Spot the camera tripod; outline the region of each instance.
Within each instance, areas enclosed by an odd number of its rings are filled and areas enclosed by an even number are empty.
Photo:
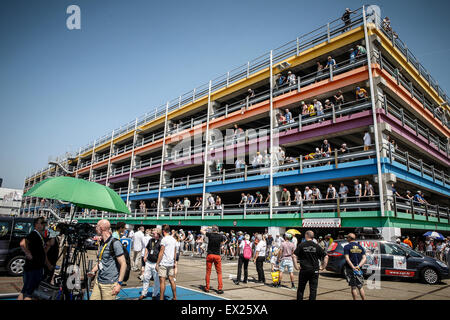
[[[84,243],[72,243],[66,235],[64,240],[63,249],[61,253],[63,257],[60,274],[59,275],[59,284],[62,289],[62,300],[82,300],[86,297],[89,301],[89,296],[90,280],[87,275],[88,271],[92,266],[88,265],[86,256],[87,250]],[[81,275],[83,278],[81,281]]]

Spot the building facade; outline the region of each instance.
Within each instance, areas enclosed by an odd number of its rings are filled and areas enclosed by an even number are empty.
[[[225,227],[263,227],[275,234],[291,227],[326,228],[350,228],[369,227],[378,228],[386,240],[400,236],[402,229],[450,231],[449,208],[450,204],[449,149],[450,131],[448,97],[390,26],[383,22],[377,6],[356,9],[347,21],[339,18],[207,83],[163,105],[80,149],[77,155],[64,159],[61,166],[49,166],[25,180],[24,192],[49,176],[68,174],[107,185],[119,193],[133,213],[128,216],[98,212],[74,211],[77,221],[94,222],[102,217],[139,224],[168,224],[174,226],[198,226],[215,224]],[[37,214],[44,203],[42,199],[24,198],[22,206],[23,215]]]

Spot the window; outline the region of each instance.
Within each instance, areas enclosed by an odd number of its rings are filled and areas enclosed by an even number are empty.
[[[33,229],[33,225],[32,222],[16,222],[14,226],[13,235],[13,236],[18,237],[24,237],[28,235],[32,230]]]
[[[10,222],[6,221],[0,221],[0,240],[9,240],[9,235],[11,227],[11,226]]]
[[[394,244],[388,243],[384,243],[382,247],[382,253],[385,254],[400,256],[406,256],[406,252],[403,250],[398,246]]]

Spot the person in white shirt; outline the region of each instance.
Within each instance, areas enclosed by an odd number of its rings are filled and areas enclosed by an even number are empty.
[[[313,193],[311,189],[308,186],[306,187],[305,188],[303,199],[305,201],[310,201],[312,199],[312,195]]]
[[[170,226],[166,224],[162,225],[162,230],[164,237],[161,241],[161,247],[156,265],[156,269],[158,272],[160,283],[160,300],[164,300],[165,284],[166,278],[169,278],[170,283],[173,295],[173,300],[177,300],[176,293],[176,287],[174,279],[174,270],[176,262],[176,242],[177,242],[170,232]]]
[[[364,146],[364,151],[368,151],[370,147],[371,143],[371,137],[368,131],[366,131],[363,138]]]
[[[289,86],[294,85],[297,83],[297,80],[295,75],[291,73],[293,72],[290,71],[289,70],[287,79],[289,83]]]
[[[135,234],[134,232],[133,239],[133,245],[131,259],[131,269],[132,271],[136,271],[141,269],[141,253],[143,248],[144,228],[142,225]]]
[[[298,206],[301,205],[302,198],[301,191],[297,188],[295,188],[294,193],[295,200]]]
[[[148,243],[151,238],[151,230],[146,228],[144,236],[142,239],[141,261],[142,265],[141,269],[141,273],[139,277],[139,278],[142,282],[144,276],[145,270],[145,263],[144,259],[145,255],[145,251]]]
[[[265,278],[264,274],[263,265],[265,260],[266,252],[266,242],[262,235],[258,234],[257,236],[258,242],[255,249],[255,253],[253,261],[256,265],[256,267],[258,274],[258,283],[265,283]]]
[[[326,199],[335,199],[336,197],[336,191],[335,187],[331,184],[330,183],[328,188],[327,191]]]

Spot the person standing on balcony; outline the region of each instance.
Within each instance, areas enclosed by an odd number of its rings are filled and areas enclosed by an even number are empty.
[[[347,186],[346,187],[342,181],[340,184],[339,192],[340,198],[342,203],[347,203],[347,198],[349,190]],[[346,207],[344,210],[345,213],[346,209]]]
[[[316,110],[317,114],[319,117],[324,115],[323,106],[321,102],[316,99],[314,99],[313,101],[315,112]],[[323,118],[319,118],[319,122],[323,121],[325,119]]]
[[[305,188],[303,199],[306,202],[308,202],[312,200],[312,195],[313,193],[311,189],[307,186]]]
[[[356,48],[356,57],[358,58],[362,56],[365,56],[367,53],[366,48],[361,45],[357,45]]]
[[[222,208],[222,201],[220,196],[218,195],[217,194],[215,202],[216,208],[217,209],[221,210]]]
[[[337,65],[335,59],[334,59],[330,56],[328,56],[326,66],[325,64],[325,69],[329,69],[328,68],[332,71],[334,70],[336,65]]]
[[[353,48],[352,47],[349,51],[350,58],[349,61],[350,64],[354,64],[356,62],[356,58],[357,50],[356,50]]]
[[[358,179],[355,179],[354,182],[354,191],[356,199],[356,202],[360,202],[360,199],[362,195],[362,185],[360,184]]]
[[[226,240],[225,236],[219,234],[219,228],[215,225],[211,227],[211,232],[207,232],[205,227],[202,228],[200,232],[208,238],[208,245],[206,261],[206,274],[205,278],[206,282],[206,286],[202,289],[206,292],[209,292],[210,288],[210,277],[213,263],[214,264],[216,271],[218,279],[218,287],[217,294],[223,294],[222,267],[221,262],[220,249],[222,245]]]
[[[290,71],[288,71],[288,78],[289,86],[292,86],[297,84],[297,79],[295,75],[296,74],[294,74]]]
[[[302,196],[301,191],[297,188],[295,188],[294,193],[294,195],[297,206],[300,206],[302,201]]]
[[[331,111],[333,110],[334,106],[334,104],[328,99],[326,99],[324,105],[325,110],[326,112]]]
[[[356,100],[359,101],[366,101],[368,99],[368,95],[367,91],[363,88],[357,87],[356,90],[355,95],[356,93]]]
[[[352,11],[348,8],[347,7],[344,13],[341,18],[341,19],[344,23],[343,33],[350,29],[351,21],[350,15],[355,12]]]
[[[335,96],[334,94],[335,103],[339,110],[340,112],[341,108],[341,107],[345,102],[343,95],[341,90],[339,90]]]
[[[336,191],[335,187],[331,184],[329,184],[329,186],[327,190],[326,199],[326,200],[331,199],[336,199]]]
[[[288,123],[292,123],[294,122],[292,114],[289,109],[285,109],[285,114],[286,122]]]
[[[190,200],[186,197],[184,199],[184,204],[183,202],[185,210],[189,210],[189,209],[191,205],[191,204]]]
[[[281,195],[281,204],[286,206],[290,206],[291,204],[291,195],[289,190],[286,189],[288,188],[283,188]]]
[[[369,200],[373,200],[374,193],[374,189],[372,185],[370,184],[368,180],[365,181],[364,190],[364,197],[369,197]]]
[[[215,208],[215,200],[213,195],[211,193],[208,197],[209,209],[214,210]]]
[[[313,204],[315,204],[315,200],[323,200],[322,199],[322,195],[320,191],[320,189],[315,186],[314,185],[312,192],[312,196]],[[320,201],[319,202],[320,205]]]
[[[309,115],[308,106],[304,101],[301,101],[300,107],[301,109],[301,117],[304,118]]]
[[[309,104],[308,107],[309,118],[310,117],[312,117],[316,115],[316,110],[314,105],[313,104]]]
[[[319,81],[322,75],[323,75],[323,71],[324,67],[321,63],[322,62],[318,61],[316,63],[317,69],[317,73],[316,77],[315,82]]]
[[[247,207],[253,207],[254,200],[254,196],[252,194],[248,193],[247,196]]]
[[[369,132],[367,131],[365,131],[363,139],[364,147],[364,151],[368,151],[370,149],[371,143],[371,136]],[[369,157],[370,159],[370,156]]]

